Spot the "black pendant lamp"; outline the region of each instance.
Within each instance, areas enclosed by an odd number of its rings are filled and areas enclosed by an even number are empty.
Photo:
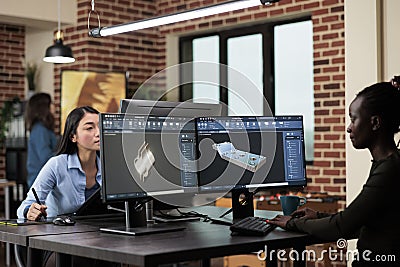
[[[70,63],[75,62],[75,58],[73,57],[71,48],[70,47],[63,44],[63,34],[60,29],[60,0],[58,0],[58,30],[55,37],[54,45],[51,46],[46,49],[45,56],[43,59],[43,61],[51,63]]]

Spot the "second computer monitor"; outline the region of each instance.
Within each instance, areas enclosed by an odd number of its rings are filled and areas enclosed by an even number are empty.
[[[120,104],[120,113],[139,114],[143,115],[162,116],[171,116],[190,117],[192,118],[197,117],[216,116],[220,116],[222,111],[222,105],[220,104],[203,103],[185,102],[159,101],[148,100],[132,99],[121,99]]]
[[[266,189],[290,187],[304,187],[307,183],[305,167],[303,120],[302,116],[283,116],[267,117],[259,116],[257,117],[209,117],[197,118],[196,122],[198,154],[198,168],[199,188],[201,193],[214,192],[227,192],[232,190],[245,189],[252,191],[256,189]]]

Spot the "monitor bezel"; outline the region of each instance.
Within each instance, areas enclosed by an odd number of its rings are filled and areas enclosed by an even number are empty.
[[[107,180],[105,173],[106,165],[105,160],[105,153],[100,153],[100,159],[102,167],[101,169],[102,181],[101,191],[102,199],[103,203],[114,203],[128,201],[135,201],[146,202],[156,198],[147,192],[143,191],[146,195],[134,197],[127,197],[109,198],[106,191],[107,185]],[[100,151],[104,150],[104,140],[103,121],[105,116],[110,115],[123,115],[126,113],[99,113],[100,140]],[[147,118],[166,119],[170,119],[173,117],[156,116],[152,116],[133,114],[128,114],[130,116],[149,119]],[[181,195],[185,194],[188,196],[196,195],[198,192],[184,192],[180,193],[166,193],[165,196]],[[155,202],[154,209],[163,209],[168,206],[172,207],[173,205],[164,203],[164,204],[157,205]],[[186,206],[173,206],[175,207],[184,207]],[[188,121],[193,119],[189,118],[188,117]],[[160,208],[156,207],[159,206]]]
[[[238,192],[252,192],[254,194],[260,191],[271,191],[276,192],[281,191],[285,191],[288,189],[295,191],[299,191],[303,189],[307,186],[308,182],[306,166],[305,151],[305,144],[304,137],[305,139],[304,128],[304,115],[277,115],[273,116],[219,116],[219,118],[226,118],[230,117],[239,118],[274,118],[278,120],[284,118],[297,118],[301,120],[302,124],[301,129],[303,140],[301,143],[302,145],[302,160],[304,176],[304,180],[300,181],[299,183],[285,184],[274,185],[266,183],[261,185],[257,187],[248,186],[242,187],[232,187],[228,193],[235,191]],[[222,192],[224,190],[215,190],[203,191],[199,189],[198,192],[199,195],[204,194],[210,194]],[[196,128],[196,142],[199,142],[197,127]],[[200,173],[198,177],[199,180],[198,183],[200,189]],[[210,117],[206,119],[211,119],[214,117]],[[201,118],[201,117],[195,119],[197,120]]]
[[[210,103],[184,102],[162,101],[151,100],[133,99],[121,99],[120,104],[119,113],[125,113],[145,115],[167,117],[165,116],[188,117],[192,118],[197,117],[218,116],[222,115],[222,104]]]

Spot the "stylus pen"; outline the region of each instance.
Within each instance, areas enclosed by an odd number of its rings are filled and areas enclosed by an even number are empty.
[[[33,187],[31,188],[37,203],[40,205],[42,205],[42,204],[37,194],[35,189]],[[47,216],[42,216],[45,217]]]
[[[42,204],[37,194],[35,189],[32,187],[32,191],[36,200],[36,201],[39,205],[43,205]]]

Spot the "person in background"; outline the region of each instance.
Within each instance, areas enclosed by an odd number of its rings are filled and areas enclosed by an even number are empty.
[[[372,157],[372,164],[368,178],[361,191],[358,195],[344,210],[334,214],[324,214],[308,208],[296,210],[291,216],[278,216],[268,222],[289,230],[305,232],[326,241],[337,241],[341,239],[351,239],[358,238],[357,246],[358,256],[353,261],[353,266],[400,266],[400,229],[398,221],[393,218],[398,210],[398,197],[400,185],[400,153],[395,143],[394,135],[399,132],[400,120],[400,77],[396,76],[391,82],[383,82],[374,84],[364,89],[356,95],[349,108],[350,123],[347,129],[354,149],[368,149]]]
[[[52,107],[53,107],[50,95],[46,93],[37,93],[28,100],[26,114],[26,124],[27,128],[30,133],[28,142],[27,157],[27,185],[29,189],[37,177],[39,172],[49,158],[53,156],[57,143],[57,138],[54,132],[54,120]]]

